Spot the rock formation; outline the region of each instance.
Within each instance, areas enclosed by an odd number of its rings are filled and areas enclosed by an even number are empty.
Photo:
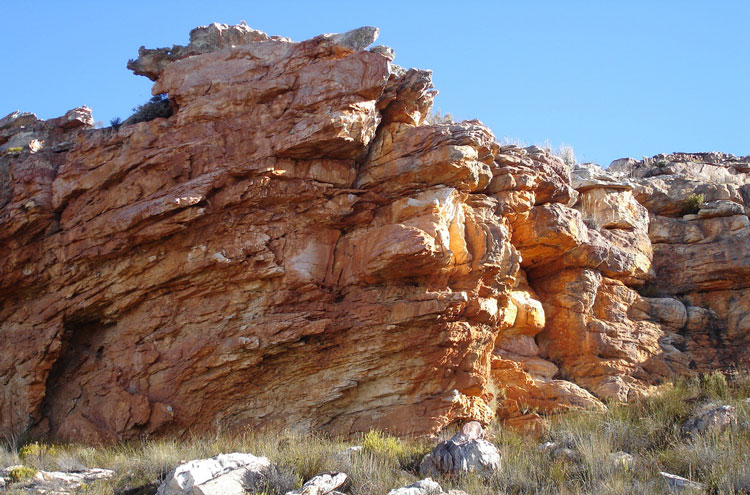
[[[458,421],[501,419],[522,425],[542,414],[578,407],[603,408],[600,399],[628,400],[669,377],[748,360],[750,261],[747,250],[750,159],[721,154],[660,156],[643,162],[617,161],[606,172],[593,166],[570,167],[541,148],[500,147],[482,122],[427,124],[434,95],[430,71],[398,68],[388,47],[366,48],[378,37],[375,27],[295,42],[241,26],[212,25],[192,31],[190,45],[141,51],[127,67],[154,80],[153,95],[167,94],[173,115],[117,128],[93,129],[90,111],[83,106],[48,122],[17,112],[0,120],[0,239],[5,261],[0,267],[0,334],[9,350],[0,355],[0,433],[83,441],[121,440],[148,434],[190,435],[220,429],[283,427],[347,434],[377,428],[400,434],[430,434]],[[698,214],[684,215],[684,198],[703,192]]]

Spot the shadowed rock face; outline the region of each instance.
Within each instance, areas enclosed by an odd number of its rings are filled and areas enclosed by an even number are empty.
[[[581,174],[540,148],[498,147],[491,132],[478,121],[431,125],[425,122],[434,98],[430,72],[392,67],[393,50],[364,51],[378,36],[375,27],[295,42],[248,28],[215,24],[193,30],[189,46],[141,51],[128,67],[155,80],[153,94],[168,94],[174,115],[113,129],[92,130],[89,110],[82,108],[45,123],[28,114],[11,114],[0,123],[0,159],[0,236],[5,262],[0,265],[0,335],[13,351],[0,354],[0,432],[79,441],[119,440],[147,434],[185,434],[241,428],[286,427],[346,434],[377,428],[400,434],[433,434],[454,421],[489,421],[496,413],[510,423],[524,424],[539,414],[580,407],[601,408],[598,397],[625,399],[674,374],[689,373],[691,360],[713,365],[703,350],[690,351],[702,341],[698,321],[738,321],[716,338],[722,353],[746,337],[743,312],[725,301],[747,303],[742,276],[717,284],[698,277],[665,285],[696,287],[683,298],[644,298],[636,291],[658,282],[663,250],[655,233],[668,229],[670,240],[697,234],[681,227],[649,227],[651,178],[627,180],[598,171]],[[710,243],[736,242],[705,222],[726,222],[718,213],[737,210],[713,204],[698,232]],[[660,199],[658,211],[673,210]],[[741,186],[733,197],[748,197]]]

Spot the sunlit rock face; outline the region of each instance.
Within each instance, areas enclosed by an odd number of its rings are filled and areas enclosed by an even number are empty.
[[[695,168],[670,162],[676,177],[641,174],[637,161],[615,164],[616,175],[592,166],[571,167],[541,148],[502,147],[479,121],[431,124],[427,120],[435,93],[430,72],[393,66],[393,51],[381,46],[368,50],[378,31],[369,27],[298,42],[239,26],[213,24],[192,31],[190,45],[141,51],[127,66],[154,81],[153,94],[167,94],[173,115],[117,128],[96,129],[85,106],[48,122],[17,112],[0,120],[0,239],[5,260],[0,266],[0,334],[8,349],[0,355],[0,433],[79,441],[112,441],[148,435],[184,435],[267,427],[346,434],[381,428],[397,434],[434,434],[451,423],[498,418],[520,427],[533,426],[540,415],[576,408],[603,409],[601,399],[628,400],[667,378],[743,358],[748,334],[747,235],[747,161],[715,162],[726,170],[681,177]],[[673,215],[686,182],[706,191],[708,203],[691,217]]]
[[[173,434],[267,426],[349,433],[381,427],[399,434],[436,432],[449,423],[471,417],[487,421],[494,415],[488,394],[490,358],[498,331],[506,320],[519,260],[506,225],[495,215],[496,201],[480,192],[489,183],[496,146],[492,133],[477,121],[458,124],[424,125],[434,95],[429,72],[397,70],[383,54],[364,50],[378,35],[373,27],[298,43],[216,24],[192,36],[193,41],[211,30],[216,41],[179,57],[141,50],[142,61],[130,62],[155,80],[154,94],[166,93],[175,110],[172,117],[112,129],[71,131],[71,144],[62,151],[46,148],[2,157],[2,231],[6,261],[2,266],[2,335],[16,351],[0,356],[0,379],[4,383],[0,422],[3,430],[65,439],[110,440],[155,433]]]
[[[622,160],[612,164],[617,174],[631,176],[636,198],[650,210],[649,234],[654,254],[652,270],[656,273],[645,289],[645,294],[677,298],[685,307],[686,319],[680,322],[679,331],[685,338],[684,347],[690,355],[692,368],[701,371],[750,364],[750,226],[750,157],[738,157],[723,152],[659,155],[639,162]]]

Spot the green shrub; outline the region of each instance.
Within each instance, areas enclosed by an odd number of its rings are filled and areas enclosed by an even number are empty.
[[[686,198],[682,201],[682,214],[693,214],[697,213],[700,209],[701,204],[706,200],[704,194],[697,194],[693,193]]]
[[[365,451],[386,457],[397,458],[405,453],[406,449],[402,441],[397,438],[375,430],[371,430],[364,435],[362,439],[362,446]]]
[[[376,430],[372,430],[363,435],[362,442],[363,451],[378,457],[391,464],[409,472],[417,472],[422,459],[431,449],[434,446],[412,439],[401,439]]]
[[[727,399],[729,396],[729,387],[725,375],[718,370],[708,374],[701,375],[700,380],[701,396],[711,399]]]
[[[17,154],[22,152],[24,148],[20,147],[9,147],[5,152],[5,154]]]
[[[26,466],[16,466],[11,469],[8,474],[9,477],[12,482],[18,482],[30,479],[38,472],[34,469]]]
[[[19,459],[25,461],[31,458],[40,458],[44,456],[56,457],[59,453],[58,449],[54,446],[40,444],[37,442],[33,442],[20,448],[18,452]]]

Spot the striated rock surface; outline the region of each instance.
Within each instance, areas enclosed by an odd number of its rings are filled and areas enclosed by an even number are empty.
[[[127,66],[154,81],[153,95],[167,94],[173,115],[97,131],[85,106],[46,122],[18,111],[0,120],[0,336],[13,351],[0,354],[0,433],[82,441],[110,441],[155,434],[177,435],[244,428],[283,427],[348,434],[376,428],[399,434],[434,434],[451,423],[499,417],[510,424],[532,426],[540,415],[575,408],[604,408],[601,399],[628,400],[668,377],[748,361],[750,291],[747,206],[750,159],[719,154],[665,155],[642,161],[618,160],[607,171],[590,164],[571,167],[542,148],[499,146],[490,130],[476,120],[447,124],[427,124],[434,96],[430,72],[393,66],[393,49],[370,46],[379,31],[369,27],[297,42],[241,25],[212,24],[192,31],[189,45],[140,52]],[[697,211],[683,215],[690,194],[704,194]]]
[[[750,242],[750,222],[748,218],[750,199],[750,158],[714,152],[693,154],[679,153],[658,156],[640,161],[616,161],[610,168],[621,176],[629,176],[637,199],[649,209],[650,219],[649,234],[653,247],[653,276],[642,293],[670,298],[685,307],[671,327],[682,336],[679,346],[690,355],[690,367],[702,372],[750,363]]]
[[[153,93],[167,93],[176,110],[172,117],[80,134],[64,154],[45,149],[2,158],[3,242],[1,329],[4,341],[13,342],[18,352],[0,357],[0,380],[3,384],[0,420],[1,429],[63,439],[110,440],[154,433],[184,434],[223,428],[279,426],[345,433],[381,428],[398,433],[430,433],[465,417],[487,421],[494,415],[487,392],[491,354],[498,329],[507,318],[518,259],[503,221],[495,215],[496,201],[476,191],[486,187],[496,147],[492,133],[477,121],[448,125],[421,126],[434,95],[428,71],[392,72],[389,57],[360,49],[377,32],[366,28],[344,35],[325,35],[300,43],[279,39],[223,40],[197,53],[159,65]]]

